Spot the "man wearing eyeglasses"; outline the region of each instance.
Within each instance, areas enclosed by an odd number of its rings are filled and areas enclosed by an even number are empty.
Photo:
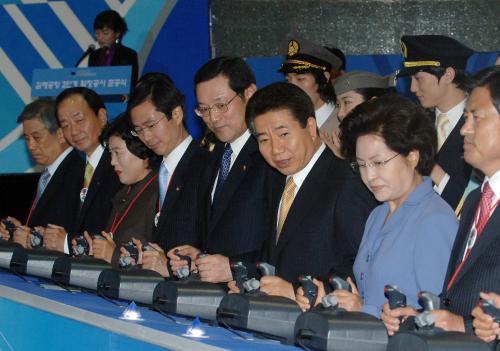
[[[199,245],[202,231],[201,220],[202,222],[201,198],[205,191],[203,175],[206,168],[207,153],[188,133],[185,127],[185,117],[184,96],[175,86],[169,77],[160,73],[151,73],[141,78],[131,94],[128,107],[129,116],[132,126],[132,134],[138,136],[145,145],[158,155],[163,157],[158,176],[159,195],[158,206],[158,211],[152,236],[153,245],[156,250],[146,251],[142,254],[142,268],[154,270],[165,276],[169,276],[165,252],[179,245]]]
[[[64,90],[56,97],[56,111],[59,124],[68,143],[85,155],[85,164],[79,173],[79,184],[81,185],[78,202],[77,218],[71,229],[49,224],[44,233],[44,244],[46,248],[68,253],[70,252],[70,240],[72,235],[81,234],[86,230],[91,234],[100,234],[105,230],[112,205],[111,200],[121,186],[118,178],[111,164],[111,157],[108,151],[103,148],[99,140],[102,131],[107,123],[107,113],[103,101],[97,93],[90,89],[83,87],[77,87]]]
[[[267,211],[265,190],[267,174],[270,169],[259,153],[255,139],[251,137],[245,122],[245,110],[247,102],[256,90],[255,77],[249,66],[241,58],[219,57],[208,62],[199,69],[195,76],[195,87],[198,104],[196,111],[220,142],[217,146],[209,174],[210,187],[204,205],[206,213],[204,237],[201,247],[184,246],[177,248],[182,255],[189,255],[194,260],[202,280],[210,282],[226,282],[232,280],[230,261],[249,261],[254,262],[258,259],[265,236]],[[173,270],[185,263],[172,250],[169,254],[171,265]],[[209,254],[196,258],[201,250]]]

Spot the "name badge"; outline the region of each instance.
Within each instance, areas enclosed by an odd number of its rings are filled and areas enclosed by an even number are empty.
[[[477,232],[475,226],[473,225],[469,233],[464,254],[462,261],[466,258],[468,252],[472,249],[475,244],[477,237]]]
[[[80,192],[80,199],[82,203],[84,202],[87,195],[88,189],[89,188],[82,188]]]
[[[158,225],[158,223],[160,215],[160,211],[158,212],[157,212],[154,218],[154,226],[157,227]]]

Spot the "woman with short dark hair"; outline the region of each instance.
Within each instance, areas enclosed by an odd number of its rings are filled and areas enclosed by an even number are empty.
[[[130,133],[130,127],[124,114],[122,114],[104,130],[101,136],[101,143],[110,150],[111,158],[111,163],[121,182],[124,186],[116,194],[112,200],[113,207],[109,218],[106,232],[90,234],[101,234],[106,240],[93,238],[87,233],[86,238],[92,248],[91,253],[95,258],[102,259],[117,267],[120,255],[120,246],[134,238],[146,243],[151,240],[155,219],[155,214],[159,211],[158,204],[157,169],[159,165],[158,157],[137,138]]]
[[[437,140],[435,128],[423,109],[405,98],[396,94],[390,94],[369,101],[355,108],[341,126],[341,137],[343,154],[355,170],[359,172],[364,183],[381,204],[372,211],[366,223],[362,241],[353,268],[357,286],[349,279],[353,291],[337,290],[332,293],[339,299],[339,306],[349,311],[362,311],[379,317],[382,304],[386,302],[384,286],[388,284],[397,285],[406,296],[408,305],[418,306],[418,292],[425,290],[439,295],[445,276],[448,262],[458,225],[453,209],[433,190],[432,181],[428,176],[433,166]],[[301,298],[302,307],[308,307],[304,303]]]
[[[88,66],[132,66],[131,83],[131,87],[133,87],[138,78],[138,60],[136,51],[121,44],[122,39],[128,30],[128,26],[119,13],[113,10],[105,10],[97,15],[94,21],[94,28],[96,39],[100,48],[90,53]]]

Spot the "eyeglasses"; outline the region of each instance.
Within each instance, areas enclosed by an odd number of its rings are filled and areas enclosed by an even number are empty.
[[[237,93],[236,95],[231,98],[227,103],[217,103],[210,107],[196,107],[195,112],[199,117],[206,118],[210,117],[211,113],[224,113],[228,111],[229,105],[238,95]]]
[[[167,116],[162,116],[164,117],[160,117],[158,120],[154,121],[148,123],[142,127],[140,127],[134,126],[131,131],[131,134],[134,136],[138,137],[143,134],[146,130],[150,130],[154,128],[162,119],[166,117]]]
[[[366,170],[367,166],[369,168],[381,169],[382,168],[388,163],[399,155],[401,155],[398,153],[386,160],[381,161],[367,162],[351,162],[350,165],[352,169],[356,172],[358,172],[362,170]]]

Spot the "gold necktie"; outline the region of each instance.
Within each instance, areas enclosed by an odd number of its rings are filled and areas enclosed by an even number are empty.
[[[286,182],[281,201],[281,205],[279,213],[278,225],[277,229],[276,242],[278,242],[279,237],[285,221],[289,211],[294,199],[296,186],[294,182],[293,177],[289,177]]]
[[[93,174],[94,170],[92,165],[87,161],[85,169],[84,178],[83,188],[89,189],[87,188],[89,187]]]
[[[442,113],[437,116],[437,130],[438,146],[438,150],[440,150],[446,139],[447,135],[447,128],[450,123],[450,122],[446,114]]]

